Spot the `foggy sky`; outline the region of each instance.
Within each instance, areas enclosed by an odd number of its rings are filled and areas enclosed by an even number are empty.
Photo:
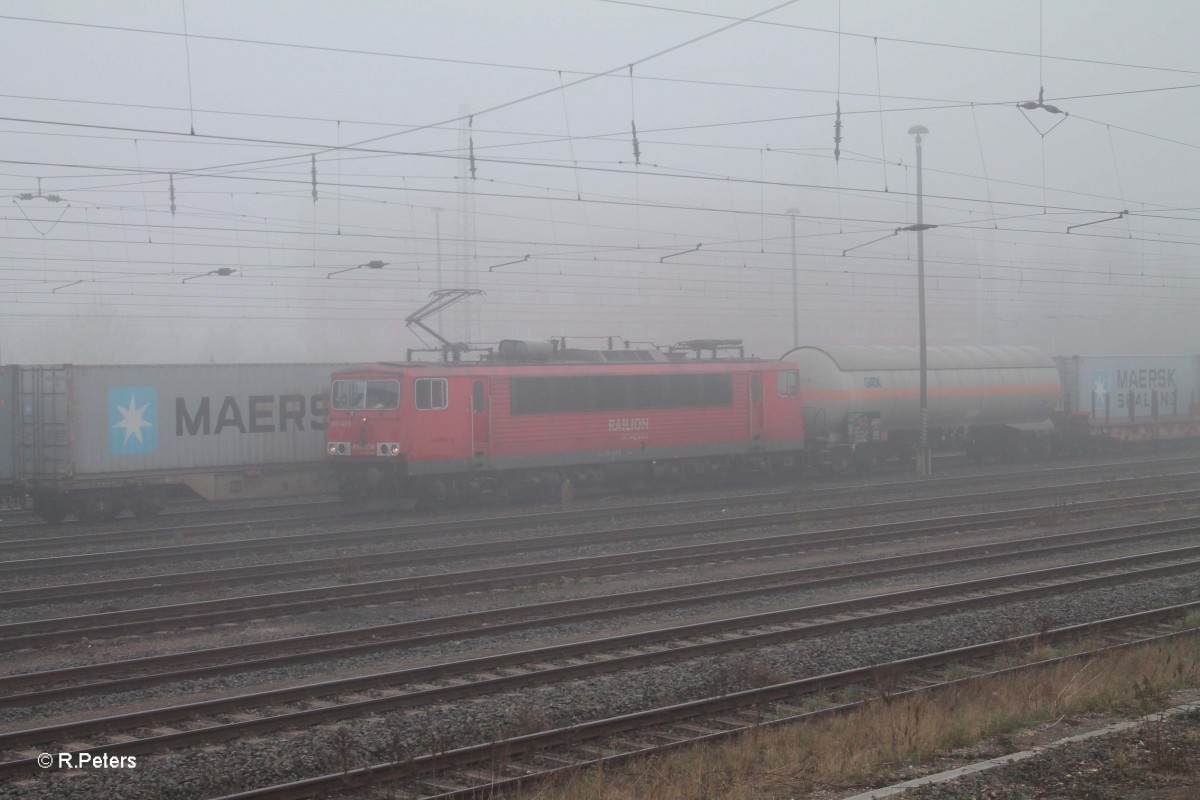
[[[609,337],[662,344],[692,338],[744,338],[751,353],[775,358],[792,344],[792,208],[801,344],[917,344],[916,233],[899,231],[917,220],[913,125],[924,125],[925,243],[929,344],[1035,344],[1053,354],[1194,353],[1200,340],[1200,199],[1200,68],[1194,44],[1200,6],[1188,2],[804,0],[737,24],[780,3],[551,1],[465,2],[10,2],[0,2],[0,42],[10,67],[1,73],[0,192],[7,197],[0,229],[0,361],[7,363],[255,362],[396,360],[421,343],[402,323],[440,285],[486,292],[440,320],[446,338],[479,342],[564,335],[580,346]],[[835,110],[840,102],[842,142],[834,160]]]

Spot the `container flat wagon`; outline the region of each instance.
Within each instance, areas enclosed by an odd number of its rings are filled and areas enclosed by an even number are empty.
[[[325,363],[272,365],[10,366],[0,371],[0,422],[10,446],[0,458],[0,473],[11,497],[31,496],[35,513],[51,522],[72,514],[85,519],[107,519],[126,509],[139,516],[157,513],[170,496],[189,495],[212,501],[307,495],[332,491],[323,469],[330,374],[354,365]]]
[[[1073,437],[1114,442],[1141,442],[1200,438],[1200,357],[1189,355],[1161,355],[1157,356],[1071,356],[1054,358],[1062,378],[1063,391],[1057,414],[1060,426]]]

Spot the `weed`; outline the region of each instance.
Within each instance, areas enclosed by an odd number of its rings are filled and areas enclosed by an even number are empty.
[[[802,708],[805,713],[811,713],[829,707],[830,703],[825,697],[815,695],[805,699]]]
[[[969,675],[969,671],[962,665],[954,664],[947,669],[945,679],[948,681],[953,681],[960,680],[967,677]]]
[[[357,764],[356,752],[357,748],[353,735],[346,726],[338,726],[334,731],[331,737],[331,749],[338,767],[344,774],[350,772]]]

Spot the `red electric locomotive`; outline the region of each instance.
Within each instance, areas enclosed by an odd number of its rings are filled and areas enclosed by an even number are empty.
[[[747,359],[677,360],[655,350],[570,350],[553,348],[549,342],[505,341],[495,360],[476,364],[417,363],[379,364],[334,374],[327,433],[327,452],[344,499],[378,496],[435,500],[468,499],[500,492],[556,488],[566,479],[578,484],[609,482],[630,485],[711,474],[800,467],[804,436],[796,365]]]

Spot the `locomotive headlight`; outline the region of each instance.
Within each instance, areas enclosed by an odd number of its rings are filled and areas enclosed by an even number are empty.
[[[397,444],[390,444],[390,451],[391,455],[395,456],[399,454],[400,450],[400,446]]]
[[[400,451],[400,445],[397,443],[379,443],[377,446],[377,451],[378,455],[386,457],[393,457],[399,455]]]
[[[333,442],[329,442],[327,445],[327,450],[328,454],[333,455],[337,455],[337,443]]]
[[[327,447],[327,451],[329,455],[348,455],[350,448],[349,443],[345,442],[328,442]]]

